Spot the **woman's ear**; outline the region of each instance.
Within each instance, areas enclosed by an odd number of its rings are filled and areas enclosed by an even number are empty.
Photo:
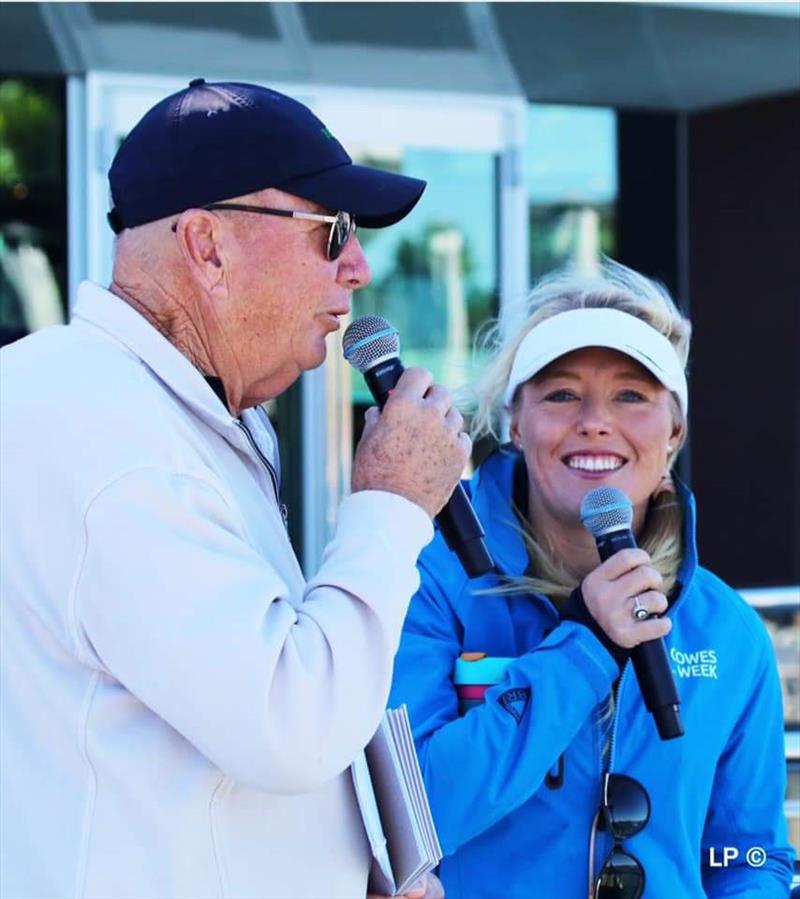
[[[684,432],[684,424],[679,420],[674,423],[667,445],[667,454],[672,455],[680,444],[682,440]]]
[[[519,429],[518,421],[516,415],[513,415],[511,421],[509,431],[510,438],[515,447],[521,450],[522,446],[522,441]]]
[[[667,441],[666,450],[669,457],[673,456],[684,440],[686,423],[685,418],[680,408],[679,402],[676,396],[672,393],[671,397],[672,413],[672,426],[670,434]]]

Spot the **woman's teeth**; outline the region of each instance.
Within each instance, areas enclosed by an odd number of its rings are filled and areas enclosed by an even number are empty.
[[[590,471],[612,471],[622,467],[624,461],[618,457],[612,456],[571,456],[567,461],[569,468]]]

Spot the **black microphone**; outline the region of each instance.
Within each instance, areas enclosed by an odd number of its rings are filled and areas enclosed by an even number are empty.
[[[344,357],[363,374],[367,385],[378,406],[382,408],[405,368],[399,359],[399,339],[397,330],[383,317],[369,314],[354,321],[346,329],[343,338]],[[456,553],[469,577],[474,578],[493,570],[494,562],[484,542],[484,532],[463,486],[458,483],[453,494],[435,519],[449,548]]]
[[[684,734],[680,713],[680,699],[672,673],[664,641],[660,638],[638,644],[632,651],[632,660],[645,705],[654,717],[661,740],[673,739]],[[633,517],[633,509],[631,501],[623,491],[614,487],[599,487],[588,492],[582,500],[580,514],[583,525],[595,539],[601,561],[626,548],[635,548],[637,544],[631,529]]]

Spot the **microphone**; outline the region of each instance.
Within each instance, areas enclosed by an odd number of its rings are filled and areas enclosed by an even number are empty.
[[[663,638],[640,643],[632,651],[632,661],[646,707],[654,717],[658,732],[663,741],[684,735],[680,714],[680,699],[672,673]],[[580,517],[584,526],[595,539],[601,562],[623,549],[636,547],[636,542],[631,530],[633,515],[632,503],[623,491],[614,487],[598,487],[588,492],[581,502]]]
[[[367,385],[378,406],[382,408],[405,369],[399,358],[399,332],[383,317],[369,314],[354,321],[347,328],[343,336],[344,358],[363,374]],[[484,542],[484,532],[462,484],[458,483],[451,497],[435,519],[449,548],[456,553],[468,576],[473,579],[494,569],[494,562]]]

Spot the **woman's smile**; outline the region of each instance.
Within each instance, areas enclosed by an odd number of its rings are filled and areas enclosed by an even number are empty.
[[[563,459],[564,464],[572,471],[580,476],[593,478],[602,477],[617,471],[627,463],[627,459],[617,454],[582,452],[568,453]]]

